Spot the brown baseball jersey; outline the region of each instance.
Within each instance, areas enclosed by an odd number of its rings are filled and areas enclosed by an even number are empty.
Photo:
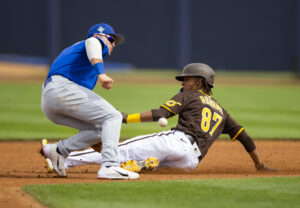
[[[223,133],[229,134],[232,140],[235,140],[238,136],[244,129],[242,126],[237,123],[215,99],[207,95],[200,90],[195,90],[191,91],[185,91],[177,94],[172,98],[163,104],[160,109],[152,110],[153,116],[163,113],[164,117],[168,118],[178,114],[178,125],[172,130],[179,130],[194,137],[200,150],[203,158],[205,156],[208,150],[215,140]]]

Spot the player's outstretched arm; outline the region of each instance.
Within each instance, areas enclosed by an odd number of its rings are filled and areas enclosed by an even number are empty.
[[[260,158],[256,149],[254,151],[250,152],[249,153],[250,156],[255,164],[256,169],[259,171],[279,171],[276,169],[265,166],[261,159]]]
[[[122,123],[129,123],[146,122],[151,122],[153,121],[153,117],[152,112],[153,111],[149,110],[148,111],[140,113],[131,114],[129,115],[125,113],[122,113],[123,117]]]
[[[256,149],[256,145],[255,145],[253,140],[252,139],[247,133],[244,129],[238,136],[237,139],[238,140],[241,142],[245,149],[249,154],[253,161],[257,170],[260,171],[277,171],[276,169],[270,168],[264,165],[263,161],[260,158]]]
[[[175,115],[175,114],[171,112],[166,109],[161,107],[162,108],[157,109],[153,109],[140,113],[130,114],[122,113],[123,117],[122,123],[130,123],[147,122],[154,122],[159,121],[160,118],[164,118],[167,119]]]

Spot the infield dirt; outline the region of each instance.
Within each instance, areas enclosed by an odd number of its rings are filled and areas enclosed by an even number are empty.
[[[216,142],[209,151],[207,155],[195,170],[188,172],[176,169],[162,169],[152,172],[141,174],[140,180],[175,180],[192,179],[215,178],[267,177],[278,176],[300,176],[300,141],[255,141],[261,157],[266,165],[278,169],[278,172],[257,172],[249,156],[239,142],[224,141],[222,140]],[[2,141],[0,145],[0,207],[11,208],[16,207],[20,208],[31,207],[46,207],[22,191],[21,187],[25,185],[35,184],[84,183],[98,183],[109,182],[105,180],[97,180],[98,165],[93,165],[77,167],[67,170],[68,178],[56,178],[54,173],[48,174],[44,166],[44,158],[39,154],[40,142],[18,142]]]

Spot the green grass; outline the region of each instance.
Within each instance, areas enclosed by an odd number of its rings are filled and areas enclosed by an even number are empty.
[[[142,208],[154,207],[159,208],[174,208],[178,207],[182,208],[199,207],[226,207],[230,208],[265,207],[275,208],[292,207],[299,207],[300,201],[300,177],[274,178],[225,179],[188,180],[176,181],[151,181],[115,182],[91,184],[74,184],[52,185],[32,185],[23,187],[23,190],[32,195],[47,206],[54,208],[76,208],[105,207],[119,208],[129,207],[133,208],[137,207]]]
[[[215,97],[239,123],[246,127],[247,131],[255,138],[299,138],[300,132],[300,90],[300,86],[237,86],[223,86],[215,90]]]
[[[280,139],[300,139],[300,85],[261,86],[243,85],[223,85],[216,86],[214,93],[215,97],[228,112],[239,122],[244,126],[253,138]],[[76,133],[76,130],[66,127],[53,124],[44,116],[40,108],[41,84],[11,83],[0,83],[0,140],[13,139],[39,139],[45,137],[52,139],[66,138]],[[158,107],[173,96],[180,89],[180,84],[163,84],[165,85],[137,84],[131,83],[129,84],[116,84],[110,91],[106,91],[97,86],[95,91],[106,99],[122,112],[132,113],[141,112]],[[165,128],[159,127],[157,123],[148,123],[128,124],[122,126],[121,136],[123,139],[139,135],[162,131],[175,126],[177,122],[177,116],[169,120],[169,125]],[[157,72],[151,74],[152,80],[155,73],[162,74],[160,78],[168,76],[168,73],[160,73]],[[146,73],[139,73],[136,77],[150,76]],[[288,79],[286,75],[283,79]]]
[[[0,92],[1,96],[0,101],[0,139],[30,139],[34,138],[38,139],[46,136],[50,138],[60,137],[66,137],[75,132],[73,129],[65,127],[59,126],[53,124],[44,116],[40,106],[41,90],[41,84],[20,84],[0,83]]]

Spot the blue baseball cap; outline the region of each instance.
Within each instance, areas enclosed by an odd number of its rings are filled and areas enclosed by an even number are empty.
[[[101,34],[112,35],[116,40],[116,44],[122,44],[125,40],[124,36],[120,34],[116,34],[113,28],[109,25],[105,23],[99,23],[101,24],[96,24],[91,27],[88,32],[88,38],[93,36],[95,34]]]

